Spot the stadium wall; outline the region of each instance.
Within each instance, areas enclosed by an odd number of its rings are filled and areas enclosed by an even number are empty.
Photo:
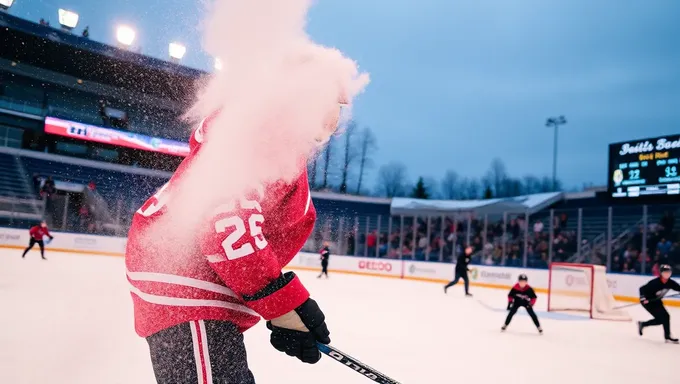
[[[447,263],[423,262],[415,261],[341,256],[333,255],[330,260],[329,272],[348,274],[421,281],[443,284],[449,281],[454,275],[454,265]],[[124,255],[127,239],[122,237],[115,237],[55,232],[53,241],[46,245],[47,251],[122,257]],[[546,293],[548,286],[548,270],[485,266],[479,265],[471,265],[470,280],[472,286],[501,289],[508,289],[515,284],[518,274],[523,273],[527,275],[532,286],[540,293]],[[609,287],[618,301],[638,302],[638,288],[649,280],[650,276],[616,274],[608,273],[607,278]],[[7,228],[0,228],[0,248],[21,250],[25,248],[29,241],[29,231]],[[286,268],[297,270],[320,271],[319,255],[315,253],[300,252]],[[584,280],[575,276],[565,275],[565,285],[574,285],[585,284]],[[680,300],[670,299],[665,301],[667,305],[680,307]]]

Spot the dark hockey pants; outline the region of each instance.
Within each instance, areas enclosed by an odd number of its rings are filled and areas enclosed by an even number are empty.
[[[42,258],[44,258],[44,241],[42,240],[36,240],[35,238],[31,237],[29,244],[29,246],[25,249],[23,253],[22,258],[25,257],[28,252],[32,249],[35,244],[38,244],[39,246]]]
[[[660,301],[651,302],[647,304],[643,304],[643,307],[655,318],[653,319],[642,323],[644,327],[662,325],[664,330],[664,335],[666,339],[671,338],[670,325],[670,316],[664,306],[662,301],[658,300]]]
[[[465,292],[467,295],[469,292],[469,278],[467,272],[468,271],[456,271],[454,279],[445,286],[446,290],[447,289],[457,284],[460,279],[462,278],[464,282]]]
[[[322,264],[322,270],[320,275],[319,276],[320,278],[323,274],[324,275],[328,276],[328,262],[326,261],[322,261],[321,266]]]
[[[515,302],[512,305],[507,317],[505,321],[505,326],[509,325],[512,319],[517,312],[519,308],[524,307],[531,318],[534,324],[538,328],[540,328],[540,323],[536,314],[533,309],[531,305],[525,305]]]
[[[200,320],[180,324],[147,337],[155,376],[158,384],[254,384],[255,380],[248,366],[246,352],[242,335],[234,324],[229,322],[208,320]]]

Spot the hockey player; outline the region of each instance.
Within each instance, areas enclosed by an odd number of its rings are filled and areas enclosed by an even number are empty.
[[[473,297],[469,292],[469,281],[468,272],[470,272],[468,265],[470,263],[472,252],[472,247],[466,247],[464,253],[459,256],[455,265],[455,276],[453,280],[447,284],[444,288],[444,292],[447,293],[448,288],[454,286],[462,278],[464,282],[465,295],[468,297]]]
[[[163,384],[206,382],[251,384],[255,382],[248,365],[242,333],[253,326],[263,317],[271,333],[270,341],[274,348],[306,363],[314,364],[322,357],[316,343],[329,344],[330,340],[324,314],[294,273],[282,271],[302,247],[313,229],[316,215],[311,198],[306,169],[302,169],[293,183],[279,182],[258,187],[238,201],[225,201],[207,217],[191,248],[161,255],[146,246],[145,237],[147,230],[167,213],[167,204],[172,201],[174,187],[190,169],[193,159],[197,158],[214,116],[202,122],[190,139],[190,154],[180,165],[168,183],[146,202],[134,215],[128,238],[126,253],[127,278],[131,286],[136,332],[149,343],[152,363],[157,382]],[[334,126],[322,130],[329,137],[335,131]]]
[[[42,220],[39,225],[34,226],[29,230],[30,238],[28,247],[24,251],[21,258],[25,258],[26,254],[32,249],[35,244],[38,244],[41,254],[42,259],[46,260],[44,253],[44,237],[48,236],[52,241],[53,237],[49,232],[46,221]]]
[[[528,277],[524,274],[519,274],[518,283],[515,284],[508,294],[508,304],[507,308],[509,311],[504,324],[500,330],[505,331],[505,330],[520,307],[524,307],[541,335],[543,332],[538,319],[538,318],[533,309],[537,297],[532,287],[528,286]]]
[[[671,336],[670,323],[670,316],[664,306],[662,299],[671,289],[680,293],[680,285],[675,281],[671,279],[672,271],[670,265],[662,265],[659,270],[660,276],[651,280],[646,284],[640,287],[640,302],[645,309],[655,318],[644,322],[638,321],[638,331],[642,337],[644,328],[650,326],[663,325],[665,341],[669,343],[679,344],[678,339]]]
[[[320,278],[324,275],[328,278],[328,266],[330,255],[330,251],[329,246],[327,242],[324,242],[324,245],[320,252],[320,257],[322,269],[321,274],[317,277]]]

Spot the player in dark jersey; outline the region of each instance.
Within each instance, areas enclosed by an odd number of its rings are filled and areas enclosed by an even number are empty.
[[[22,254],[22,258],[25,258],[26,254],[32,249],[35,244],[38,244],[41,254],[42,259],[46,260],[44,253],[44,236],[48,236],[52,241],[53,237],[49,232],[47,227],[47,223],[43,220],[39,225],[34,226],[29,230],[30,238],[29,244]]]
[[[671,336],[670,325],[670,316],[663,303],[662,299],[671,289],[680,293],[680,285],[675,281],[671,279],[672,271],[670,265],[662,265],[660,268],[660,276],[651,280],[646,284],[640,287],[640,302],[645,309],[655,318],[644,322],[638,321],[638,331],[641,336],[645,327],[651,326],[662,325],[664,330],[664,335],[666,342],[677,344],[679,343],[678,339]]]
[[[447,284],[444,288],[444,292],[447,293],[448,288],[454,286],[462,278],[464,282],[465,291],[465,295],[469,297],[473,296],[469,292],[469,279],[468,274],[469,270],[468,265],[470,263],[472,252],[472,247],[467,247],[462,255],[458,257],[457,261],[455,265],[455,275],[453,280]]]
[[[519,274],[518,283],[513,286],[508,295],[508,305],[507,309],[510,311],[501,330],[504,332],[514,316],[520,307],[524,307],[541,335],[544,333],[540,325],[538,318],[533,309],[533,307],[537,299],[537,297],[532,287],[528,286],[528,277],[524,274]]]
[[[320,252],[320,257],[322,269],[321,274],[317,277],[320,278],[324,275],[328,278],[328,266],[330,255],[330,251],[329,246],[327,242],[324,242],[324,245]]]

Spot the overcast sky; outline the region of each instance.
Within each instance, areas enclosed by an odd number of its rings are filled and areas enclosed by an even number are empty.
[[[399,161],[407,165],[410,177],[424,176],[438,179],[450,168],[464,176],[482,176],[494,156],[504,160],[511,176],[552,174],[553,131],[545,127],[546,117],[563,114],[570,122],[560,130],[558,176],[569,188],[587,183],[606,184],[607,143],[680,132],[680,1],[676,0],[360,0],[319,0],[310,15],[309,32],[316,41],[340,48],[372,74],[372,82],[357,102],[354,115],[361,125],[372,127],[378,138],[377,164]],[[71,8],[81,13],[81,26],[90,25],[91,39],[113,43],[115,24],[124,23],[137,27],[143,52],[156,57],[167,57],[167,45],[172,39],[187,44],[186,65],[210,70],[211,60],[200,52],[200,29],[203,7],[198,0],[17,0],[11,13],[35,21],[44,16],[57,25],[57,7]]]

